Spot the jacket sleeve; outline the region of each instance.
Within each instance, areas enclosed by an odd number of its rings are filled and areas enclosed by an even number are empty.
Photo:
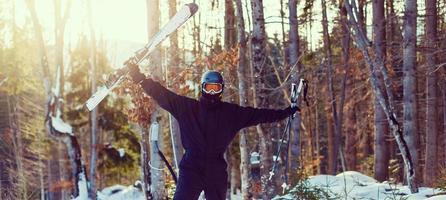
[[[159,83],[150,78],[147,78],[141,82],[141,85],[145,92],[155,100],[159,105],[161,107],[166,110],[173,115],[176,116],[181,112],[181,109],[185,108],[186,101],[187,98],[176,94],[169,90],[164,87]]]
[[[293,114],[291,107],[289,107],[285,109],[280,110],[270,109],[263,109],[248,107],[243,107],[239,106],[235,118],[237,118],[238,126],[239,129],[255,125],[262,123],[269,123],[278,121],[283,119]]]

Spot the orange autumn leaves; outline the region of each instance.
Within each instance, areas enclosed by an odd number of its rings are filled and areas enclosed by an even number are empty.
[[[126,94],[126,93],[130,94],[133,106],[126,110],[127,115],[129,120],[138,124],[146,128],[149,124],[151,115],[155,109],[155,104],[154,100],[147,95],[143,90],[141,86],[135,83],[129,79],[126,79],[118,89],[118,94]]]

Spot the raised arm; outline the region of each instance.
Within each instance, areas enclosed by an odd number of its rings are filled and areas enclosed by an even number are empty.
[[[295,113],[298,109],[297,107],[295,108],[288,107],[288,108],[280,110],[270,109],[263,109],[248,107],[241,107],[239,106],[237,110],[236,115],[238,126],[240,129],[246,127],[252,126],[255,125],[262,123],[269,123],[278,121],[283,119]]]
[[[185,97],[178,95],[162,86],[159,82],[157,82],[150,78],[146,78],[141,82],[140,83],[145,92],[155,100],[160,106],[161,107],[169,112],[174,115],[181,111],[182,108],[185,108],[186,101],[187,101],[186,97]]]
[[[185,104],[188,102],[187,97],[182,96],[178,95],[164,87],[158,82],[150,78],[146,78],[139,70],[138,66],[129,66],[130,70],[130,75],[135,83],[139,83],[147,94],[153,98],[161,107],[169,112],[175,116],[182,111],[182,109],[186,108]]]

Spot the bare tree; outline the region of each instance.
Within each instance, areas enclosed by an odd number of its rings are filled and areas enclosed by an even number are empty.
[[[38,18],[35,8],[35,4],[34,0],[27,0],[26,3],[28,9],[30,13],[34,28],[34,32],[37,42],[38,49],[37,49],[40,61],[40,65],[42,72],[42,79],[46,97],[44,108],[45,116],[49,113],[49,106],[47,106],[51,99],[52,94],[51,89],[53,82],[50,76],[48,60],[46,49],[43,36],[43,31]],[[51,145],[51,157],[48,161],[48,188],[52,188],[55,183],[59,178],[59,167],[58,149],[56,145]],[[49,199],[60,199],[60,193],[57,191],[49,191]],[[46,129],[46,135],[51,135],[50,129]]]
[[[437,0],[426,0],[426,12],[425,23],[426,27],[425,32],[426,44],[427,48],[425,53],[427,65],[426,80],[427,87],[426,88],[427,93],[426,128],[426,149],[424,175],[424,183],[428,186],[433,186],[435,179],[436,181],[437,165],[437,151],[438,119],[438,106],[439,104],[437,98],[438,85],[437,59],[435,53],[437,49]]]
[[[55,40],[55,59],[56,69],[60,68],[60,75],[56,75],[60,80],[56,79],[56,83],[54,86],[60,84],[59,89],[59,96],[56,98],[60,98],[61,102],[57,102],[57,106],[63,114],[64,111],[64,105],[62,99],[64,98],[65,80],[64,74],[66,70],[65,71],[64,58],[64,50],[63,52],[64,44],[64,39],[65,29],[66,23],[70,14],[71,1],[68,1],[64,11],[62,11],[62,0],[54,0],[54,20],[55,24],[54,28]],[[63,146],[61,143],[57,143],[60,145],[60,149],[54,153],[59,153],[59,164],[62,167],[59,167],[60,178],[64,179],[68,179],[68,175],[64,167],[65,160],[60,158],[64,158],[63,151]],[[62,198],[69,198],[69,194],[62,188]]]
[[[367,17],[367,15],[366,17],[367,12],[365,8],[367,3],[366,0],[358,0],[358,20],[360,28],[365,32],[363,33],[367,33],[366,25]]]
[[[144,197],[144,199],[149,200],[153,199],[153,197],[151,194],[150,190],[148,189],[151,185],[151,173],[149,163],[149,150],[150,152],[149,143],[149,129],[147,126],[143,125],[139,125],[139,130],[141,135],[140,148],[141,168],[140,166],[141,174],[141,185]]]
[[[53,85],[52,85],[49,67],[46,54],[42,31],[35,8],[35,2],[32,0],[27,0],[26,3],[31,15],[38,44],[40,59],[40,63],[43,73],[43,79],[47,100],[45,107],[45,125],[48,135],[57,141],[61,142],[66,146],[71,168],[71,173],[73,178],[74,186],[72,193],[73,198],[80,196],[83,198],[87,198],[87,179],[84,166],[82,162],[81,150],[76,138],[73,133],[71,126],[65,123],[62,118],[63,111],[62,106],[63,64],[62,54],[63,50],[63,32],[67,18],[68,18],[71,4],[70,0],[65,8],[65,14],[62,16],[60,12],[60,2],[55,1],[56,15],[56,20],[58,27],[56,30],[56,50],[60,50],[60,53],[58,53],[56,61],[56,77]]]
[[[251,0],[251,6],[253,26],[251,44],[251,62],[253,74],[255,78],[253,83],[254,85],[254,106],[257,107],[262,106],[266,101],[264,87],[265,89],[265,74],[267,70],[267,61],[268,57],[265,52],[266,46],[266,39],[265,24],[263,6],[263,0]],[[261,125],[257,125],[256,128],[260,140],[259,145],[261,164],[260,168],[261,170],[261,182],[263,194],[257,191],[253,198],[257,198],[263,195],[266,199],[266,195],[271,197],[275,190],[274,185],[266,185],[268,182],[268,173],[272,166],[272,145],[269,134],[264,130]]]
[[[171,137],[173,149],[174,161],[175,166],[177,175],[179,172],[179,163],[183,155],[184,150],[181,142],[181,138],[179,126],[178,122],[169,112],[169,117],[171,133]],[[175,30],[169,38],[170,43],[170,47],[169,51],[170,57],[169,67],[174,69],[178,69],[180,63],[179,61],[178,34]],[[169,0],[169,16],[172,17],[176,14],[177,10],[176,9],[176,0]],[[167,80],[171,80],[168,77]]]
[[[163,140],[154,140],[154,138],[162,138],[160,130],[152,127],[161,127],[160,123],[158,119],[161,111],[161,109],[157,104],[155,111],[153,112],[151,117],[150,134],[155,134],[151,136],[150,145],[150,161],[151,179],[150,192],[154,199],[163,199],[166,195],[164,187],[164,175],[162,170],[158,170],[165,167],[162,160],[158,153],[158,152],[163,145]],[[158,0],[146,0],[147,14],[147,26],[148,40],[152,37],[157,33],[159,29],[160,19],[160,7],[159,9],[160,1]],[[159,48],[152,53],[150,58],[152,75],[156,77],[162,77],[162,66],[161,49]]]
[[[375,132],[374,150],[375,154],[374,159],[374,174],[375,178],[379,181],[387,180],[388,176],[389,157],[389,153],[387,141],[387,137],[389,130],[388,125],[385,114],[376,96],[374,102],[375,114],[374,116]],[[386,32],[385,31],[385,23],[386,19],[384,13],[384,0],[375,0],[372,2],[373,14],[373,39],[375,54],[375,62],[384,65],[385,54],[386,50],[385,37]],[[383,90],[384,85],[380,78],[379,87]],[[380,77],[382,75],[376,70],[374,72],[376,77]]]
[[[332,56],[331,44],[330,37],[328,27],[327,13],[326,6],[326,0],[321,0],[322,12],[322,19],[323,35],[325,55],[324,65],[327,67],[327,78],[329,102],[331,107],[333,118],[334,129],[334,133],[333,137],[331,141],[333,146],[332,152],[329,152],[329,173],[336,174],[337,170],[339,155],[341,151],[341,126],[339,117],[338,113],[336,97],[334,92],[333,79],[334,73],[333,75]]]
[[[11,98],[7,97],[8,103],[8,108],[13,109],[9,113],[12,119],[9,120],[12,133],[13,137],[13,143],[15,163],[17,167],[18,175],[18,180],[17,178],[18,186],[18,192],[17,197],[24,199],[30,198],[27,196],[28,191],[27,184],[28,181],[26,177],[23,172],[24,168],[24,138],[24,134],[23,134],[19,124],[20,120],[20,115],[18,111],[17,106],[19,106],[17,101],[15,97],[13,97],[11,102]],[[15,2],[12,2],[13,6],[12,35],[12,39],[15,44],[17,41],[17,29],[15,19]],[[13,55],[16,57],[16,54]]]
[[[300,55],[299,50],[299,39],[298,30],[297,7],[297,0],[290,0],[288,4],[289,4],[289,20],[290,24],[289,37],[289,66],[291,71],[293,68],[297,67],[297,70],[292,72],[293,80],[291,81],[295,82],[299,79],[301,70],[298,61]],[[293,136],[290,142],[291,155],[290,156],[290,162],[289,164],[291,169],[297,169],[301,166],[299,162],[301,149],[300,148],[300,129],[301,119],[299,114],[297,113],[292,123],[293,124],[292,128]],[[282,48],[286,48],[285,46]]]
[[[225,0],[225,14],[224,18],[225,23],[224,36],[224,47],[227,51],[228,50],[233,47],[233,46],[236,42],[235,20],[234,12],[234,4],[233,0]]]
[[[97,149],[97,141],[98,123],[97,119],[98,107],[90,112],[90,134],[91,138],[90,141],[90,169],[89,173],[90,179],[90,187],[89,196],[94,200],[96,199],[97,188],[96,187],[96,171]],[[90,40],[91,46],[89,54],[90,75],[91,85],[91,94],[94,94],[96,91],[96,42],[95,33],[92,21],[92,14],[91,1],[86,0],[87,7],[88,21],[90,32]]]
[[[12,97],[13,98],[7,97],[8,107],[10,110],[9,114],[10,114],[9,126],[11,130],[13,136],[12,141],[13,152],[14,158],[14,163],[16,166],[18,172],[17,183],[17,195],[16,193],[17,198],[28,199],[27,192],[27,185],[26,187],[27,180],[24,174],[24,160],[23,151],[24,147],[23,142],[23,134],[21,129],[19,126],[19,112],[17,109],[18,104],[16,98]]]
[[[417,99],[416,95],[417,91],[416,64],[416,51],[417,9],[417,0],[405,0],[403,35],[403,113],[403,131],[404,137],[410,147],[409,149],[414,167],[415,177],[415,181],[420,181],[418,173],[420,172],[418,157],[418,124],[417,120],[418,118]]]
[[[343,66],[344,74],[342,81],[341,95],[339,107],[339,127],[342,131],[343,112],[344,104],[346,96],[346,91],[350,91],[351,96],[353,93],[351,90],[351,84],[347,84],[347,80],[352,78],[352,74],[349,72],[350,46],[351,39],[348,25],[347,12],[344,5],[339,5],[342,30],[342,38],[341,42],[342,46],[342,62]],[[356,135],[352,124],[355,119],[354,107],[347,113],[347,121],[351,123],[346,123],[350,127],[347,127],[346,132],[346,136],[345,155],[345,160],[344,169],[355,170],[356,164],[356,149],[355,145],[356,139]],[[347,160],[351,161],[348,164]]]
[[[237,71],[239,94],[239,102],[240,106],[244,106],[248,105],[248,92],[247,77],[249,66],[248,62],[246,58],[247,48],[247,42],[245,34],[245,27],[243,13],[243,9],[241,0],[235,0],[236,5],[237,29],[238,46],[239,46]],[[246,200],[250,199],[250,195],[249,191],[250,187],[249,164],[249,150],[247,142],[247,131],[244,129],[240,131],[239,141],[240,153],[241,189],[242,199]]]
[[[163,143],[161,141],[164,139],[161,137],[161,130],[160,125],[157,120],[152,120],[150,127],[150,164],[149,164],[151,172],[151,179],[150,192],[154,199],[158,200],[159,199],[165,199],[166,195],[165,188],[164,173],[164,164],[158,153],[162,147]],[[157,116],[153,114],[152,117]]]

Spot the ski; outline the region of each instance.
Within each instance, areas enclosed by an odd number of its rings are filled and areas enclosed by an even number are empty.
[[[198,5],[194,3],[190,3],[183,6],[163,27],[154,37],[150,39],[148,43],[142,48],[136,52],[134,56],[130,58],[124,63],[124,67],[118,70],[114,73],[110,75],[106,81],[105,85],[99,87],[97,91],[86,101],[85,105],[89,111],[92,111],[113,89],[121,83],[124,77],[128,74],[128,70],[126,66],[130,64],[134,64],[138,65],[149,56],[152,51],[164,40],[172,33],[176,30],[197,12],[198,8]]]

